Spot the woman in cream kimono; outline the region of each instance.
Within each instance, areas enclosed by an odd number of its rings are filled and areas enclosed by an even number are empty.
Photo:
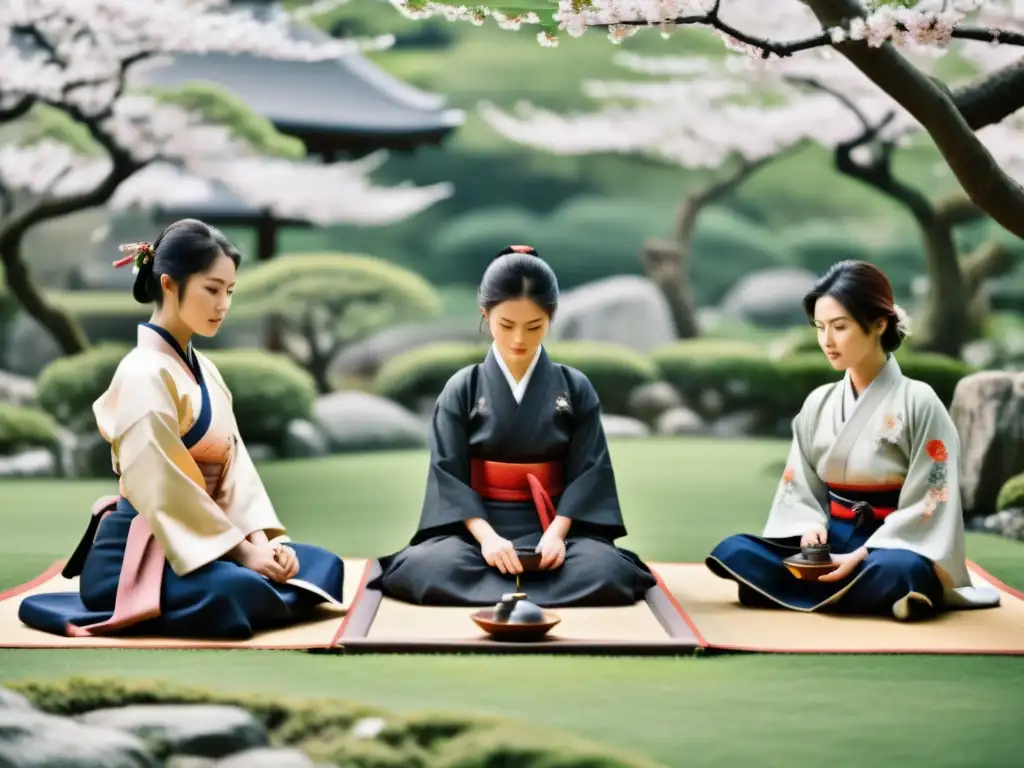
[[[835,369],[845,371],[843,380],[817,388],[808,397],[794,421],[792,445],[762,536],[742,534],[727,538],[712,551],[705,563],[717,575],[738,582],[740,600],[744,605],[892,616],[901,621],[929,616],[941,609],[998,606],[998,592],[972,587],[965,561],[963,516],[960,503],[958,434],[943,404],[928,384],[905,377],[893,355],[907,332],[905,315],[894,302],[890,282],[880,270],[868,263],[847,261],[835,265],[804,298],[804,309],[818,332],[819,344]],[[838,569],[815,580],[799,580],[782,562],[814,544],[827,544]]]
[[[191,335],[215,335],[229,307],[240,255],[220,232],[199,221],[184,220],[169,226],[153,245],[143,243],[124,247],[130,254],[114,266],[136,265],[135,297],[142,303],[157,302],[152,321],[139,325],[137,346],[120,363],[106,392],[93,404],[98,428],[111,447],[114,467],[120,478],[119,495],[98,501],[86,534],[63,570],[66,577],[80,576],[79,593],[39,594],[23,600],[20,619],[34,628],[58,634],[85,636],[127,632],[200,638],[247,638],[260,630],[298,620],[322,602],[341,602],[344,564],[336,555],[314,546],[290,543],[239,434],[230,393],[214,364],[191,348]]]

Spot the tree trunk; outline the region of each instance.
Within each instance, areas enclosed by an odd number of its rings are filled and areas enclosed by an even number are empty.
[[[918,219],[924,243],[929,285],[922,318],[922,330],[915,341],[915,348],[958,358],[969,335],[969,298],[951,228],[935,216],[928,220]]]
[[[698,337],[699,333],[690,272],[691,254],[689,243],[673,243],[650,238],[644,245],[641,255],[641,260],[646,274],[659,289],[665,298],[677,333],[677,337],[681,339]]]
[[[37,288],[22,258],[22,238],[17,236],[6,239],[0,249],[0,255],[4,268],[7,287],[25,312],[41,324],[55,339],[65,354],[76,354],[86,350],[89,346],[89,341],[81,326],[73,316],[47,302]]]

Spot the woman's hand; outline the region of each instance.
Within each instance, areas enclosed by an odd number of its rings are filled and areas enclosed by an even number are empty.
[[[543,535],[536,549],[542,556],[539,566],[540,569],[556,569],[561,566],[564,562],[566,551],[565,543],[564,539],[556,534],[551,533],[550,527],[548,532]]]
[[[286,571],[286,579],[290,579],[295,577],[299,570],[299,563],[297,555],[293,549],[285,545],[279,545],[274,550],[274,556],[279,565]]]
[[[824,582],[833,582],[842,580],[851,574],[863,560],[867,557],[869,553],[866,547],[862,547],[849,554],[832,555],[833,562],[840,562],[840,567],[834,571],[819,577],[817,581]]]
[[[515,551],[514,545],[508,540],[495,534],[485,537],[481,544],[481,552],[488,565],[498,568],[502,573],[517,574],[522,573],[522,566]]]
[[[241,565],[274,581],[284,583],[289,577],[286,570],[277,560],[274,549],[268,546],[256,547],[246,540],[232,551],[233,558]]]
[[[818,528],[813,530],[801,537],[800,544],[801,548],[805,547],[819,545],[824,545],[827,541],[827,531],[823,528]]]

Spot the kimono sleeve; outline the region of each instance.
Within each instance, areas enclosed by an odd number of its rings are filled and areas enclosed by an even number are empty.
[[[907,474],[901,491],[897,510],[886,517],[884,523],[864,544],[869,549],[889,548],[910,550],[931,560],[938,568],[937,572],[946,587],[962,587],[971,585],[966,567],[963,518],[960,485],[960,452],[959,437],[954,424],[945,407],[932,389],[918,381],[907,392],[909,453]]]
[[[460,381],[449,382],[439,397],[434,409],[428,435],[429,455],[429,468],[418,530],[412,543],[448,532],[464,531],[464,521],[476,518],[489,519],[481,496],[471,487],[471,469],[468,432],[464,386]]]
[[[232,412],[231,423],[234,428],[234,444],[231,456],[217,500],[232,524],[246,536],[258,531],[264,531],[268,538],[283,542],[288,540],[285,527],[280,520],[242,438]],[[214,364],[205,355],[202,359],[204,366],[224,394],[230,405],[233,395]]]
[[[230,521],[246,536],[258,531],[264,531],[268,538],[283,542],[289,540],[285,533],[285,527],[280,520],[242,438],[237,436],[219,500]]]
[[[243,533],[234,526],[206,491],[203,476],[181,439],[181,427],[192,421],[191,405],[187,397],[179,393],[172,374],[154,365],[122,365],[110,389],[93,405],[100,431],[111,444],[122,495],[146,520],[174,572],[181,577],[221,557],[245,539]]]
[[[823,503],[827,496],[827,488],[818,475],[808,451],[809,445],[820,413],[816,407],[818,397],[813,393],[792,423],[793,435],[784,471],[776,490],[762,536],[771,539],[782,539],[802,536],[818,528],[827,528],[828,520]]]
[[[602,422],[600,401],[592,384],[585,375],[577,371],[566,371],[573,385],[573,426],[565,462],[565,487],[557,504],[557,514],[572,519],[574,523],[580,522],[599,529],[601,535],[613,540],[626,535],[613,467]]]

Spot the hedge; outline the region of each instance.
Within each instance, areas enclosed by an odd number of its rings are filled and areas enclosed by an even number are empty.
[[[820,353],[800,353],[775,356],[768,347],[750,342],[731,342],[707,339],[680,341],[657,351],[651,356],[662,378],[677,388],[690,406],[707,418],[739,410],[751,410],[761,414],[766,426],[780,419],[789,419],[798,412],[808,393],[816,387],[840,379],[842,374],[834,370]],[[960,379],[975,370],[961,361],[941,355],[900,350],[895,356],[905,376],[929,383],[947,408],[951,402],[954,390]]]
[[[461,368],[483,361],[487,353],[488,345],[455,342],[430,345],[405,352],[390,359],[380,368],[374,383],[375,393],[414,409],[418,408],[424,399],[434,399],[440,394],[449,378]],[[637,386],[657,380],[657,370],[647,358],[621,346],[597,342],[557,342],[544,346],[552,360],[579,369],[591,380],[606,413],[626,413],[629,392]]]
[[[996,504],[996,510],[1001,511],[1012,508],[1019,509],[1024,508],[1024,473],[1010,477],[1003,485],[998,494]]]
[[[38,408],[0,403],[0,455],[13,455],[31,448],[45,448],[55,451],[59,447],[58,425],[48,413]]]
[[[284,438],[286,424],[293,419],[310,419],[316,395],[315,383],[309,374],[286,357],[255,349],[209,351],[208,355],[220,371],[232,393],[235,413],[242,437],[247,442],[279,446]],[[121,359],[131,349],[127,345],[101,344],[75,355],[56,360],[41,372],[37,384],[39,406],[60,422],[79,432],[96,429],[92,406],[107,388]]]
[[[129,683],[122,680],[73,678],[68,680],[15,682],[7,686],[41,711],[60,716],[74,716],[100,709],[139,705],[174,705],[207,704],[239,707],[251,713],[267,729],[271,745],[297,748],[317,762],[349,768],[493,768],[497,766],[545,766],[561,768],[659,768],[658,764],[640,757],[629,756],[557,730],[546,730],[493,717],[426,712],[400,715],[357,703],[338,700],[291,701],[279,695],[236,695],[156,682]],[[385,727],[373,738],[361,738],[352,728],[366,718],[381,718]]]

